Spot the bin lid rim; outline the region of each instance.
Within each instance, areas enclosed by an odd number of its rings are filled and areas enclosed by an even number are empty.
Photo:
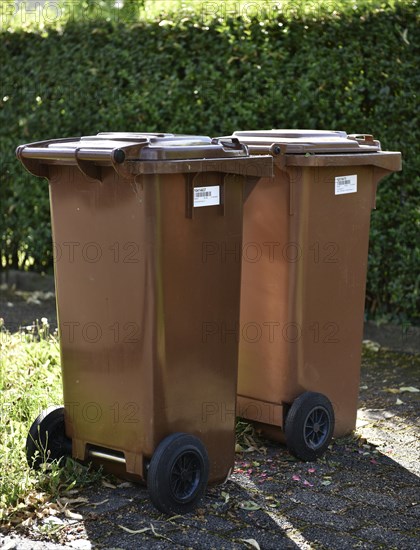
[[[257,130],[235,131],[231,137],[237,138],[242,143],[251,147],[272,147],[277,144],[281,153],[296,153],[351,152],[375,152],[381,150],[380,142],[374,139],[371,134],[348,134],[343,131],[317,130],[285,129],[274,129],[272,130]]]
[[[52,163],[64,161],[68,163],[73,158],[80,161],[96,161],[107,164],[114,161],[121,164],[126,160],[135,161],[165,160],[212,159],[218,158],[222,159],[241,158],[249,157],[248,147],[232,137],[221,140],[199,135],[150,134],[134,133],[115,133],[111,132],[98,135],[58,139],[28,144],[18,148],[20,156],[45,161]]]

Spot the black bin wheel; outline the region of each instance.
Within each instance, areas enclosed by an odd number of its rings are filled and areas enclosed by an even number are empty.
[[[285,432],[286,444],[291,454],[304,461],[313,461],[320,457],[326,450],[331,441],[334,428],[334,412],[330,401],[324,394],[313,392],[305,392],[296,398],[287,414],[285,424]]]
[[[150,462],[147,475],[147,485],[152,502],[159,511],[168,514],[183,514],[192,511],[198,504],[205,492],[209,473],[209,460],[205,446],[197,437],[184,433],[174,433],[163,439],[157,447]]]
[[[58,406],[52,406],[42,412],[31,425],[26,442],[26,453],[27,461],[30,467],[36,470],[40,469],[42,464],[60,460],[64,457],[71,455],[71,440],[67,438],[65,432],[64,407]]]

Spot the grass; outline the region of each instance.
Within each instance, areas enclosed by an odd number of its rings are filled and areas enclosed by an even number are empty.
[[[47,319],[43,320],[24,332],[11,334],[3,329],[0,318],[0,514],[0,522],[8,524],[19,523],[25,518],[21,512],[40,508],[52,498],[57,497],[64,492],[97,479],[99,473],[93,473],[88,469],[69,459],[64,463],[52,463],[36,472],[27,467],[25,451],[25,444],[30,426],[40,412],[53,404],[62,404],[62,394],[59,344],[55,335],[50,335]]]

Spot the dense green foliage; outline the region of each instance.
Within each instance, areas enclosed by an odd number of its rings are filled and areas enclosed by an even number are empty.
[[[380,184],[377,208],[372,217],[367,313],[379,319],[419,321],[420,254],[418,240],[420,226],[418,126],[416,115],[419,74],[416,68],[419,53],[417,2],[396,2],[379,8],[355,7],[342,12],[317,10],[311,15],[278,12],[264,20],[259,17],[220,17],[205,21],[200,12],[188,15],[181,13],[165,20],[125,24],[93,20],[71,21],[61,29],[38,32],[0,32],[0,55],[2,62],[0,111],[1,168],[0,172],[1,230],[1,253],[3,265],[25,265],[37,270],[50,270],[52,266],[47,183],[26,174],[14,157],[15,147],[21,143],[56,137],[78,136],[104,131],[162,131],[218,135],[249,128],[323,128],[344,130],[350,133],[372,133],[381,140],[383,149],[403,151],[404,172],[389,177]]]

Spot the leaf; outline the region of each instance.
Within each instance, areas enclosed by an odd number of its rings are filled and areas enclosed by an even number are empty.
[[[149,527],[138,530],[133,530],[128,528],[121,525],[118,525],[121,529],[131,534],[141,534],[151,530]]]
[[[404,42],[408,45],[410,45],[410,43],[407,38],[408,33],[408,29],[403,29],[405,30],[401,33],[400,33]]]
[[[66,497],[62,497],[58,499],[57,500],[57,504],[62,507],[66,505],[75,505],[79,504],[80,505],[89,504],[89,500],[87,498],[83,497],[79,497],[74,499],[70,499]]]
[[[118,488],[129,488],[133,486],[134,485],[130,482],[123,482],[118,485]]]
[[[166,521],[170,522],[176,519],[179,519],[183,517],[182,515],[174,515],[176,516],[172,516],[166,520]]]
[[[96,507],[104,504],[110,501],[108,500],[110,499],[106,499],[104,500],[99,502],[91,503],[92,506]]]
[[[258,543],[255,539],[239,539],[239,540],[244,542],[250,546],[257,549],[258,550],[260,550],[260,547]]]
[[[223,492],[222,490],[221,495],[224,499],[224,503],[226,503],[230,500],[230,496],[229,493]]]
[[[261,506],[256,503],[252,501],[245,501],[240,504],[240,508],[248,511],[252,511],[261,509]]]
[[[65,518],[66,517],[70,519],[77,520],[79,520],[77,521],[83,520],[83,516],[80,514],[72,512],[66,508],[64,511]]]
[[[104,480],[102,480],[102,485],[107,488],[114,489],[118,488],[117,487],[109,482],[108,482]]]
[[[331,485],[332,481],[328,480],[325,480],[321,482],[321,485],[326,486],[327,486]]]
[[[295,481],[300,481],[301,479],[299,475],[296,474],[292,476],[292,479]]]
[[[404,402],[398,398],[397,399],[395,404],[397,405],[401,405],[405,403]]]
[[[417,393],[420,392],[420,389],[419,389],[415,387],[410,386],[408,387],[400,387],[399,391],[402,393],[407,392],[413,393]]]
[[[170,539],[164,535],[161,534],[157,532],[155,528],[151,522],[150,527],[153,534],[156,538],[160,538],[165,539],[171,541],[171,539]]]

